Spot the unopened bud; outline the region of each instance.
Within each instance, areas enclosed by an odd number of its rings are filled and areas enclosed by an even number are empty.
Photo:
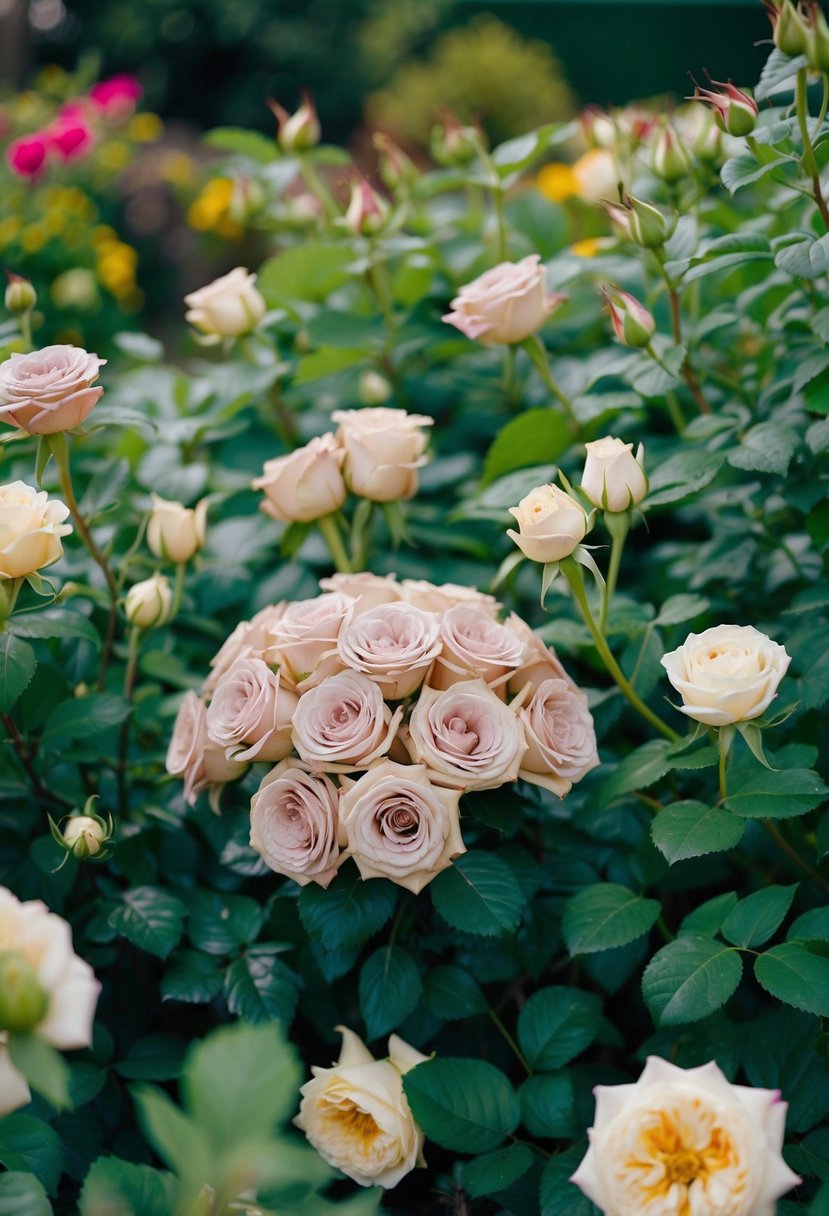
[[[655,174],[666,182],[670,183],[681,180],[691,171],[692,163],[688,151],[670,124],[666,122],[657,134],[652,148],[651,166]]]
[[[368,182],[361,178],[352,184],[350,202],[343,221],[346,228],[355,235],[374,235],[384,228],[388,220],[390,212],[389,204],[371,188]]]
[[[417,179],[418,173],[417,167],[411,159],[387,134],[376,132],[373,136],[373,145],[378,154],[378,166],[381,179],[389,190],[396,191],[402,186],[409,186]]]
[[[152,510],[147,528],[147,542],[151,551],[157,556],[176,563],[187,562],[205,545],[207,499],[202,499],[195,508],[187,508],[178,502],[166,500],[154,494]]]
[[[484,146],[485,137],[480,129],[473,125],[465,125],[450,111],[444,111],[441,122],[433,127],[430,134],[430,148],[436,162],[447,167],[463,167],[479,154]]]
[[[630,195],[626,195],[623,204],[606,203],[605,207],[619,234],[644,248],[659,248],[669,239],[676,225],[676,215],[666,216],[652,204],[638,199]]]
[[[588,105],[579,116],[579,121],[586,143],[593,148],[602,148],[614,150],[617,140],[617,126],[612,116],[600,107],[595,105]]]
[[[169,617],[172,605],[172,594],[168,579],[164,575],[156,574],[150,578],[133,585],[127,594],[125,604],[125,614],[130,623],[142,629],[147,629],[164,624]]]
[[[318,145],[321,138],[321,128],[314,104],[309,93],[303,89],[303,102],[294,114],[290,114],[280,105],[272,99],[268,101],[268,106],[277,118],[278,125],[277,140],[282,150],[288,154],[307,151]]]
[[[265,202],[265,191],[259,182],[245,175],[241,175],[235,180],[228,209],[228,214],[231,220],[243,226],[247,224],[259,214]]]
[[[362,404],[368,406],[377,406],[384,405],[392,395],[392,387],[388,379],[376,371],[368,370],[362,374],[359,384],[359,396]]]
[[[63,865],[70,855],[80,861],[91,860],[100,861],[109,856],[108,845],[114,833],[113,817],[109,814],[106,819],[94,813],[93,806],[97,799],[97,795],[92,795],[87,801],[82,811],[69,815],[57,823],[49,816],[50,829],[53,838],[65,854]]]
[[[0,1032],[24,1032],[32,1030],[42,1022],[48,1010],[48,995],[39,982],[35,969],[27,959],[13,950],[0,952]]]
[[[711,80],[716,89],[701,88],[694,80],[695,88],[693,100],[701,102],[711,107],[718,126],[727,133],[736,136],[746,136],[754,130],[759,112],[757,104],[749,94],[735,87],[731,81],[724,83]],[[714,89],[726,90],[719,93]]]
[[[603,291],[617,341],[624,346],[642,348],[648,346],[656,328],[655,320],[650,312],[631,294],[616,287],[605,287]]]
[[[825,73],[829,72],[829,27],[820,4],[817,0],[807,0],[804,12],[807,29],[807,44],[806,53],[809,67],[815,71]]]
[[[18,316],[26,314],[34,308],[37,301],[37,296],[31,281],[7,270],[8,283],[5,294],[5,307],[12,314]]]
[[[809,43],[809,31],[797,7],[789,0],[765,0],[766,8],[773,26],[773,41],[778,50],[789,56],[794,57],[807,52]]]

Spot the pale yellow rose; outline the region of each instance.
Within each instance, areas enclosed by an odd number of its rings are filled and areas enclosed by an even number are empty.
[[[692,633],[678,649],[663,656],[661,662],[673,687],[680,693],[684,703],[680,708],[687,716],[706,725],[719,727],[760,717],[776,697],[778,687],[789,666],[790,658],[785,649],[752,626],[720,625],[698,635]]]
[[[263,490],[266,496],[260,508],[273,518],[285,522],[311,522],[336,511],[344,504],[347,490],[341,473],[345,452],[332,433],[313,439],[306,445],[287,455],[267,461],[264,466],[263,474],[252,482],[253,488]]]
[[[195,508],[187,508],[179,502],[164,499],[153,493],[153,506],[147,528],[147,540],[150,550],[157,556],[176,563],[188,562],[204,545],[206,528],[207,499],[202,499]]]
[[[49,499],[45,491],[39,491],[20,480],[0,487],[0,580],[22,578],[57,561],[62,556],[63,548],[61,538],[72,532],[72,527],[64,522],[69,515],[69,510],[61,501]]]
[[[128,621],[139,628],[148,629],[165,623],[169,617],[172,606],[172,590],[166,576],[156,573],[148,579],[135,584],[131,587],[126,596],[124,610]]]
[[[518,523],[519,532],[509,529],[507,533],[527,557],[534,561],[546,564],[562,560],[570,555],[586,535],[588,524],[588,518],[582,506],[566,492],[554,485],[548,485],[535,488],[521,500],[517,508],[510,508],[510,512]]]
[[[620,439],[608,436],[585,445],[587,455],[581,482],[581,489],[594,505],[610,512],[623,512],[636,505],[644,498],[648,490],[648,481],[643,468],[643,449],[641,445],[634,457],[632,444],[626,444]]]
[[[357,410],[335,411],[331,420],[339,424],[338,439],[346,452],[345,472],[347,484],[354,494],[373,501],[388,502],[408,499],[416,495],[418,484],[417,470],[429,461],[425,453],[428,442],[424,429],[433,425],[433,418],[390,407],[377,407]]]
[[[185,296],[184,301],[188,308],[185,319],[197,329],[217,341],[246,334],[253,330],[261,319],[266,309],[265,300],[255,286],[256,276],[242,267],[238,267],[202,288]]]

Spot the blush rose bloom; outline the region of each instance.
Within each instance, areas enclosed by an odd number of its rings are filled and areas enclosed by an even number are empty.
[[[341,795],[340,816],[347,839],[347,854],[353,857],[363,879],[384,877],[416,894],[466,850],[461,834],[459,820],[460,790],[448,790],[432,783],[426,765],[402,765],[386,760],[349,785]]]
[[[338,792],[332,781],[323,774],[309,772],[302,762],[295,759],[285,759],[268,773],[251,801],[250,845],[274,872],[292,879],[301,886],[313,882],[325,888],[330,884],[337,871],[340,850],[339,845]]]
[[[218,684],[206,714],[207,735],[211,742],[224,750],[227,759],[243,762],[282,760],[291,752],[291,723],[300,698],[281,681],[279,671],[275,672],[259,658],[239,658]]]
[[[202,700],[191,689],[185,695],[178,712],[166,757],[166,772],[184,779],[184,796],[189,805],[194,805],[200,793],[206,789],[210,789],[210,804],[216,810],[223,785],[242,776],[246,767],[235,760],[228,760],[223,749],[210,742],[207,732],[206,708]]]
[[[306,445],[287,455],[267,461],[264,466],[263,474],[252,482],[252,488],[264,491],[265,499],[260,506],[263,512],[282,522],[311,522],[336,511],[343,505],[346,497],[346,489],[341,467],[346,453],[338,444],[333,434],[329,433],[313,439]]]
[[[276,605],[269,605],[249,620],[240,622],[225,641],[210,662],[211,672],[205,680],[202,691],[206,695],[211,695],[220,680],[239,658],[264,658],[272,642],[273,631],[288,605],[282,602]]]
[[[587,697],[566,680],[552,678],[542,682],[527,705],[521,709],[519,716],[524,727],[528,746],[519,775],[528,782],[546,787],[562,797],[588,772],[599,765],[594,724],[587,705]]]
[[[433,425],[433,418],[388,407],[378,407],[355,410],[335,411],[331,419],[339,425],[338,440],[346,452],[345,476],[347,484],[354,494],[373,501],[387,502],[409,499],[416,494],[418,486],[417,469],[429,462],[425,452],[429,440],[422,430]]]
[[[293,720],[293,741],[296,751],[314,770],[343,771],[366,767],[388,751],[394,739],[402,714],[402,708],[398,708],[393,715],[384,702],[382,693],[376,684],[356,671],[343,671],[329,677],[302,695]]]
[[[105,361],[81,348],[69,345],[53,345],[28,354],[13,353],[0,367],[0,420],[21,428],[30,434],[51,434],[75,428],[85,420],[104,391],[102,387],[93,385]]]
[[[22,968],[30,971],[32,982],[44,996],[44,1012],[30,1031],[56,1048],[68,1050],[91,1046],[93,1021],[100,988],[91,967],[74,953],[70,926],[38,900],[22,902],[8,889],[0,886],[0,955],[18,960]],[[5,1045],[5,1035],[0,1033],[0,1117],[30,1101],[29,1089],[25,1079],[12,1063]]]
[[[204,547],[206,532],[207,499],[203,499],[193,508],[185,508],[182,503],[164,499],[153,493],[153,506],[147,529],[147,542],[150,549],[155,555],[175,563],[187,562]]]
[[[585,445],[587,454],[581,482],[581,489],[594,505],[610,512],[623,512],[642,501],[648,490],[648,481],[642,465],[644,452],[642,444],[634,457],[632,444],[626,444],[620,439],[608,436]]]
[[[581,505],[564,491],[552,484],[535,488],[522,499],[516,508],[509,509],[518,524],[519,532],[508,528],[507,534],[530,560],[546,564],[559,561],[569,556],[583,539],[588,529],[588,517]]]
[[[358,616],[343,628],[339,636],[337,646],[340,660],[349,668],[360,672],[378,684],[386,700],[398,700],[410,695],[424,680],[441,650],[440,624],[436,615],[403,603],[382,604]]]
[[[531,254],[517,263],[504,261],[463,287],[451,303],[451,312],[443,316],[442,320],[454,326],[468,337],[485,345],[518,343],[536,332],[565,296],[547,292],[545,272],[539,254]]]
[[[409,728],[409,742],[416,760],[430,768],[432,779],[442,784],[468,790],[494,788],[516,779],[527,744],[522,726],[515,711],[504,704],[482,679],[459,682],[445,691],[423,688],[412,712]]]
[[[425,610],[442,614],[458,604],[463,604],[484,610],[491,616],[496,617],[502,605],[494,596],[469,587],[450,583],[436,585],[424,580],[404,579],[400,585],[402,598],[407,602]]]
[[[343,1026],[338,1026],[343,1039],[339,1061],[330,1068],[312,1067],[313,1079],[302,1086],[300,1110],[294,1122],[324,1159],[362,1186],[380,1186],[390,1190],[415,1167],[426,1165],[422,1154],[424,1135],[414,1120],[403,1089],[402,1075],[427,1058],[393,1034],[388,1041],[389,1059],[376,1061],[359,1037]]]
[[[402,600],[401,587],[394,574],[380,576],[366,572],[354,574],[337,573],[319,580],[322,591],[339,592],[354,599],[353,617],[382,605]]]
[[[479,676],[490,686],[501,685],[509,674],[520,666],[524,657],[525,645],[513,631],[498,622],[484,609],[464,604],[457,604],[444,614],[439,628],[444,648],[429,681],[431,687],[444,689],[459,681]]]
[[[260,321],[266,310],[266,302],[255,286],[257,276],[242,267],[238,267],[202,288],[185,296],[184,301],[188,308],[185,319],[197,329],[215,341],[240,336],[252,331]]]
[[[776,697],[777,689],[789,666],[790,658],[785,649],[752,626],[720,625],[698,634],[691,633],[680,648],[663,656],[661,662],[673,687],[680,693],[684,703],[679,709],[689,717],[706,725],[719,727],[759,717]]]
[[[594,1124],[588,1131],[590,1147],[571,1180],[608,1216],[687,1216],[774,1216],[777,1199],[801,1181],[781,1158],[787,1106],[777,1091],[730,1084],[715,1062],[685,1070],[651,1055],[636,1084],[595,1087],[596,1105]]]
[[[288,604],[274,623],[266,658],[269,663],[281,665],[292,682],[309,687],[309,678],[313,677],[313,683],[342,669],[343,665],[337,654],[337,642],[341,629],[352,619],[353,599],[341,593],[328,593],[314,598]]]
[[[45,491],[39,491],[20,480],[0,487],[0,580],[22,578],[59,560],[63,552],[62,537],[72,532],[72,527],[64,522],[69,515],[69,509],[61,502],[55,499],[50,500]]]
[[[523,662],[510,676],[507,686],[508,692],[513,695],[519,695],[528,684],[533,694],[545,680],[556,679],[563,680],[575,689],[576,685],[564,668],[557,656],[553,647],[548,647],[533,629],[515,613],[511,613],[504,624],[520,639],[525,649]]]

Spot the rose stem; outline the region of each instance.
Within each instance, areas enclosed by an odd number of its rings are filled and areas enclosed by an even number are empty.
[[[627,517],[624,513],[614,512],[605,514],[605,522],[611,534],[612,542],[607,578],[602,588],[599,627],[602,636],[606,635],[608,613],[615,592],[622,555],[629,527]]]
[[[119,738],[119,757],[117,771],[118,796],[120,812],[122,816],[128,812],[128,804],[126,774],[131,714],[125,718],[121,726]],[[132,625],[128,641],[128,654],[124,677],[123,695],[125,700],[131,702],[135,685],[141,630],[138,626]],[[176,573],[182,568],[180,563]]]
[[[554,379],[550,370],[546,349],[538,336],[526,339],[521,344],[526,351],[547,386],[565,410],[570,422],[576,438],[580,435],[580,426],[575,414],[571,399],[565,394]]]
[[[680,296],[664,265],[665,256],[663,250],[654,250],[655,255],[660,274],[664,281],[667,289],[669,299],[674,340],[677,346],[682,345]],[[701,413],[712,414],[712,409],[703,392],[688,352],[686,354],[682,369],[682,373],[688,387]]]
[[[799,869],[824,891],[829,892],[829,883],[800,856],[784,837],[775,824],[770,819],[763,819],[762,823],[764,828],[780,849],[792,862]]]
[[[336,570],[340,573],[353,573],[352,566],[344,546],[337,524],[335,515],[329,514],[315,521],[325,541],[333,559]]]
[[[498,1014],[494,1009],[490,1008],[488,1011],[491,1019],[498,1030],[518,1060],[528,1076],[532,1076],[533,1072],[515,1040],[509,1032]]]
[[[822,191],[819,168],[810,137],[808,125],[808,69],[804,67],[798,70],[796,80],[796,113],[803,145],[803,153],[802,162],[804,169],[811,177],[814,194],[814,200],[818,207],[825,226],[829,231],[829,210]]]

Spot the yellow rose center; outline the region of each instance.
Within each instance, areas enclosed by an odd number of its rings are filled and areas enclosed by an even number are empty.
[[[347,1099],[329,1108],[328,1116],[337,1126],[339,1132],[360,1142],[363,1149],[367,1148],[377,1136],[380,1130],[373,1116],[351,1100]]]
[[[625,1169],[638,1176],[644,1204],[659,1206],[675,1187],[681,1189],[673,1195],[675,1206],[669,1208],[672,1216],[692,1216],[690,1190],[694,1183],[700,1183],[705,1188],[713,1176],[725,1171],[734,1171],[729,1189],[735,1188],[738,1193],[744,1189],[746,1182],[745,1173],[739,1168],[738,1153],[730,1135],[710,1117],[712,1113],[695,1101],[691,1103],[690,1119],[684,1119],[676,1109],[659,1111],[654,1122],[643,1131],[634,1151],[625,1163]]]

